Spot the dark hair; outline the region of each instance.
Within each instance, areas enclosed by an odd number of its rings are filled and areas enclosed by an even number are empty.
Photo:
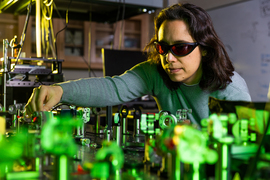
[[[206,51],[206,55],[202,57],[202,66],[203,72],[201,80],[199,84],[200,88],[207,90],[213,91],[221,89],[225,89],[227,85],[231,82],[231,77],[233,74],[234,68],[227,53],[223,44],[219,38],[215,31],[210,17],[206,11],[199,7],[188,3],[182,4],[178,3],[162,10],[154,20],[155,26],[155,35],[150,41],[145,48],[148,53],[148,58],[152,60],[155,63],[160,64],[160,59],[159,55],[154,48],[154,42],[158,40],[158,31],[160,27],[165,20],[183,20],[186,24],[192,37],[199,43],[202,50]],[[172,80],[170,84],[175,84]]]

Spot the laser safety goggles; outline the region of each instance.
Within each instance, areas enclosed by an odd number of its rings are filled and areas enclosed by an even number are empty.
[[[185,56],[191,53],[191,52],[200,44],[196,42],[192,43],[179,43],[171,45],[168,45],[164,43],[156,41],[155,43],[154,41],[155,47],[157,51],[160,55],[166,55],[168,53],[169,49],[173,55],[178,56]]]

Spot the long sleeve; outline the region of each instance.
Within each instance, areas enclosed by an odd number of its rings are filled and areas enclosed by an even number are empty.
[[[102,107],[121,104],[142,96],[147,94],[153,96],[160,110],[170,111],[172,114],[176,114],[178,109],[192,109],[192,113],[188,114],[188,118],[194,123],[200,124],[200,120],[209,116],[208,100],[210,96],[220,99],[227,100],[234,100],[251,101],[251,100],[247,86],[243,78],[235,72],[231,82],[224,90],[220,90],[213,92],[201,89],[198,84],[189,86],[184,84],[179,85],[179,89],[172,90],[166,86],[163,79],[157,69],[157,65],[153,64],[149,61],[147,61],[137,65],[120,76],[100,78],[89,78],[66,82],[58,84],[63,88],[64,93],[60,102],[86,107]]]
[[[88,78],[71,81],[66,82],[57,84],[63,88],[64,93],[62,97],[61,102],[80,106],[91,107],[101,107],[120,104],[126,102],[130,101],[137,98],[147,94],[151,94],[151,84],[149,78],[152,77],[148,74],[156,71],[152,69],[152,68],[149,62],[144,62],[127,71],[123,75],[119,76],[100,78]]]

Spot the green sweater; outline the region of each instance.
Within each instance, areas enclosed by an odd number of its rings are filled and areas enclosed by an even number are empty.
[[[153,96],[160,110],[170,111],[171,113],[176,114],[177,109],[192,109],[192,113],[188,114],[188,118],[194,123],[199,123],[201,119],[206,118],[210,115],[208,104],[208,100],[209,96],[224,100],[252,101],[246,84],[243,78],[238,73],[234,72],[231,83],[224,90],[220,90],[213,92],[203,91],[198,84],[188,86],[190,85],[181,84],[177,90],[172,91],[166,86],[160,74],[157,70],[157,64],[151,64],[150,61],[146,61],[137,65],[120,76],[100,78],[88,78],[65,82],[59,84],[63,89],[64,92],[62,97],[61,102],[84,107],[103,107],[121,104],[143,96],[144,95],[149,95]]]

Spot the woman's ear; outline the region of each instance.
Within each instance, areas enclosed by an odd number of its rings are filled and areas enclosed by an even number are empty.
[[[207,55],[207,51],[206,50],[202,50],[202,56],[206,56]]]

